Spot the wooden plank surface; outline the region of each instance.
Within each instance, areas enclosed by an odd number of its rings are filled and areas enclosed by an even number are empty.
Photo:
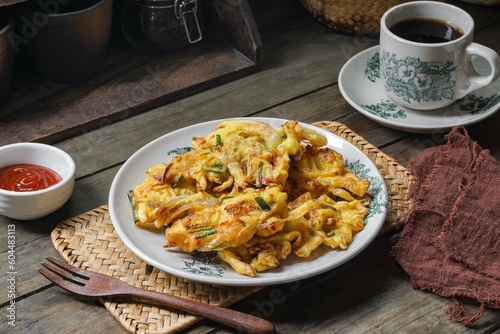
[[[0,333],[127,333],[106,309],[93,299],[83,299],[62,291],[36,273],[36,269],[45,256],[57,255],[50,241],[50,233],[58,222],[107,203],[109,188],[115,174],[126,159],[138,149],[153,139],[179,128],[200,122],[226,117],[263,116],[296,119],[305,122],[339,120],[403,164],[420,151],[442,143],[442,135],[415,135],[383,127],[358,113],[342,98],[337,85],[337,76],[344,62],[358,52],[378,43],[375,38],[334,34],[313,19],[297,2],[288,0],[255,0],[250,2],[263,43],[264,61],[261,71],[142,113],[117,119],[103,118],[95,129],[78,131],[71,137],[54,144],[70,153],[77,163],[77,181],[74,195],[61,210],[38,221],[20,222],[0,217],[0,235],[7,235],[8,224],[15,224],[18,273],[16,277],[18,321],[14,329],[7,324],[5,314],[0,320]],[[235,305],[235,309],[265,316],[275,323],[280,333],[490,333],[500,330],[500,311],[488,309],[483,317],[469,329],[449,320],[444,310],[451,300],[413,289],[406,274],[389,257],[391,235],[378,239],[353,261],[317,277],[289,284],[273,286]],[[475,40],[500,51],[500,9],[458,4],[470,10],[478,24]],[[500,112],[485,121],[468,128],[470,135],[500,160],[499,134]],[[183,333],[233,333],[209,321],[203,321]],[[10,299],[4,292],[0,297],[0,304],[4,313]],[[7,277],[0,275],[0,286],[5,287]],[[6,248],[2,246],[1,255],[6,258]],[[2,262],[0,269],[6,273],[6,264]],[[5,245],[5,237],[0,244]]]

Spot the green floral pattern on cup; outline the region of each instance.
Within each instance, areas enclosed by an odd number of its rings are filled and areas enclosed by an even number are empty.
[[[386,78],[385,85],[386,90],[390,91],[407,102],[419,102],[439,101],[447,99],[453,99],[454,93],[455,82],[452,78],[456,67],[452,61],[440,62],[436,61],[426,62],[417,57],[406,57],[402,59],[396,58],[396,55],[388,52],[382,52],[381,61],[381,77]]]
[[[379,52],[376,52],[372,57],[368,59],[366,68],[365,69],[364,73],[371,82],[376,82],[377,79],[380,79],[380,61]]]
[[[478,115],[483,113],[494,107],[498,103],[500,102],[500,94],[495,94],[489,97],[481,96],[477,96],[473,94],[469,94],[463,98],[456,101],[453,105],[457,106],[460,111],[464,111],[471,115]],[[403,109],[399,109],[397,104],[388,100],[381,100],[379,103],[362,105],[363,109],[384,119],[403,119],[408,117]],[[368,80],[375,83],[380,79],[380,52],[375,52],[367,61],[364,73]]]

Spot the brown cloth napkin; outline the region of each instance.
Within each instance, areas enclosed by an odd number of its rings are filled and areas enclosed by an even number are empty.
[[[394,258],[408,274],[414,287],[453,299],[454,304],[446,310],[450,315],[464,325],[468,325],[481,317],[485,307],[500,308],[500,163],[475,142],[471,140],[463,127],[456,127],[446,137],[446,144],[425,150],[410,160],[408,167],[416,179],[410,190],[410,196],[413,200],[413,208],[398,219],[405,225],[401,234],[396,238],[392,251]],[[459,298],[461,297],[469,297],[479,302],[481,306],[475,315],[469,316]]]

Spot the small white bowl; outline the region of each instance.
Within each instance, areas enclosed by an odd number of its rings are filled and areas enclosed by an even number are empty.
[[[33,164],[49,168],[58,173],[63,178],[60,182],[48,188],[42,190],[21,192],[5,190],[0,188],[0,214],[14,219],[23,220],[30,220],[40,218],[49,214],[60,208],[70,197],[73,191],[75,182],[74,178],[75,170],[75,164],[71,156],[62,150],[53,146],[39,143],[17,143],[0,147],[0,169],[7,166],[15,164]]]

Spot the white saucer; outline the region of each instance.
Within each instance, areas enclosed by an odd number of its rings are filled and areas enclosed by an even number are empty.
[[[482,88],[471,93],[462,99],[447,107],[428,111],[420,111],[402,107],[388,98],[383,90],[379,76],[378,50],[380,46],[374,46],[355,55],[342,68],[339,75],[339,87],[342,95],[355,109],[371,119],[385,126],[399,130],[417,133],[429,133],[448,130],[455,126],[467,126],[478,122],[494,114],[500,107],[500,79],[486,87]],[[479,64],[479,60],[475,60],[477,68],[478,72],[484,64]]]

